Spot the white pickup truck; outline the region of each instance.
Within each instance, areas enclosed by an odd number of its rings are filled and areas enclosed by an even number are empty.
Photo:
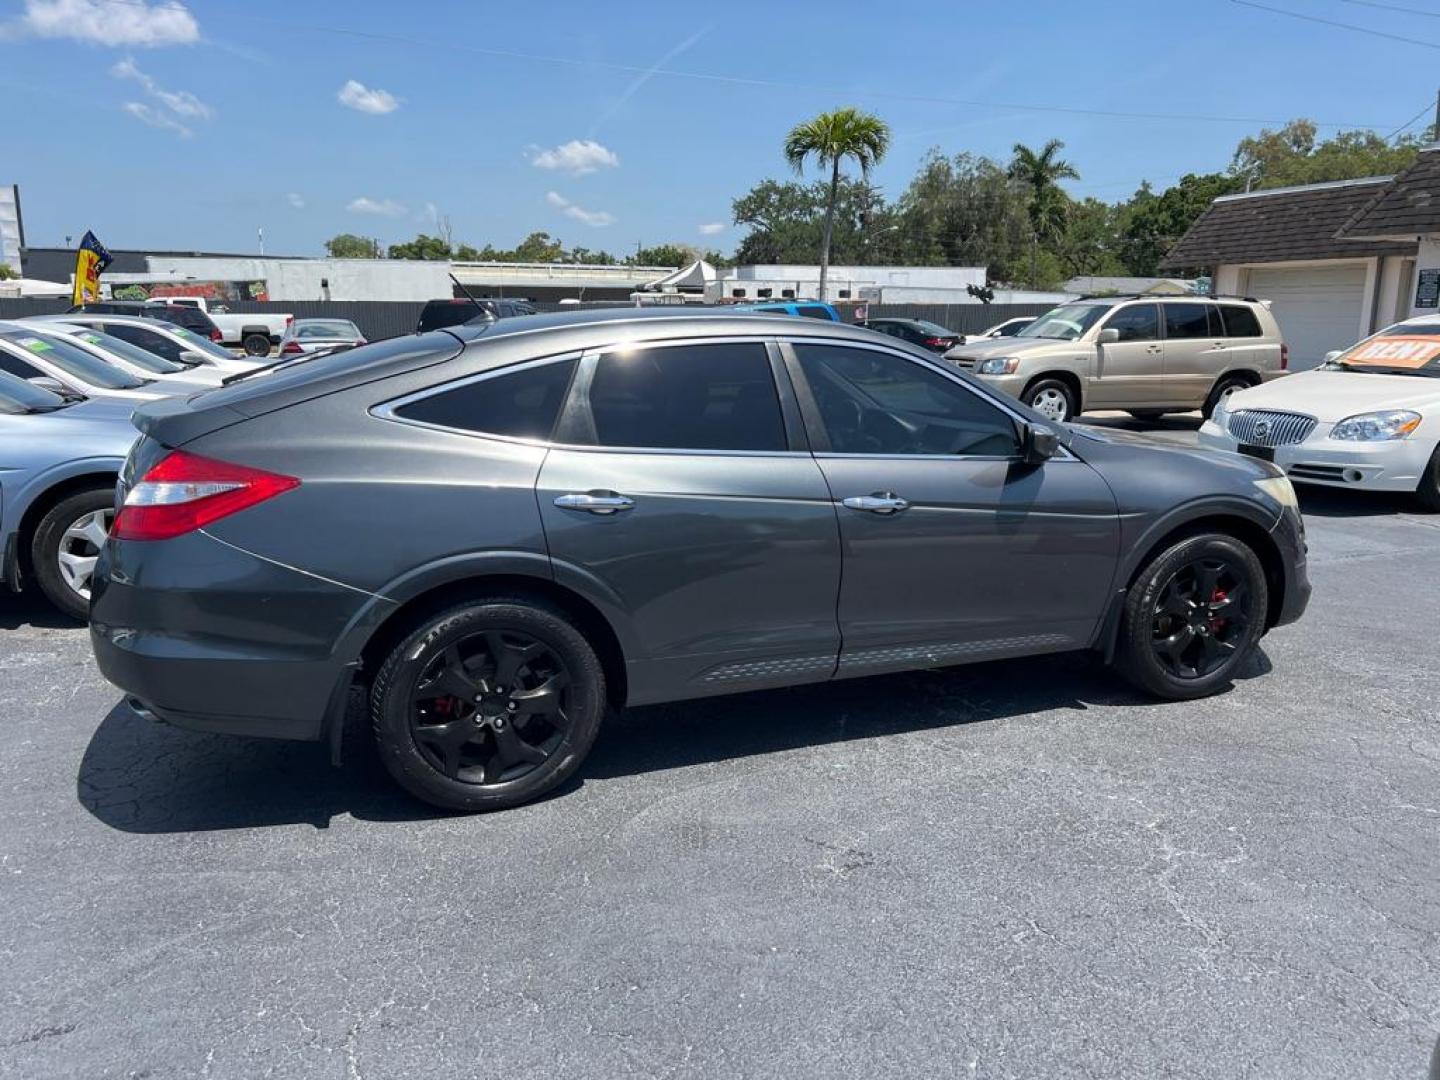
[[[293,314],[230,313],[223,304],[212,304],[204,297],[167,296],[153,298],[151,302],[159,305],[176,304],[199,308],[207,314],[221,332],[221,342],[228,347],[241,349],[247,356],[264,357],[280,344],[281,339],[294,318]]]

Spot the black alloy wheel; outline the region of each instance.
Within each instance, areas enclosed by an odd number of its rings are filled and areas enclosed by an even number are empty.
[[[1159,662],[1175,677],[1189,679],[1203,678],[1222,667],[1245,640],[1251,617],[1251,596],[1244,571],[1222,557],[1204,557],[1185,564],[1172,574],[1153,606],[1152,648]]]
[[[515,779],[543,764],[560,745],[570,725],[566,712],[570,673],[554,651],[527,634],[496,629],[471,635],[449,644],[422,672],[413,692],[411,731],[424,756],[449,779],[475,784],[496,784]]]
[[[473,811],[504,808],[526,802],[559,784],[579,767],[595,738],[606,707],[604,671],[596,653],[564,613],[528,596],[479,600],[430,617],[394,646],[378,671],[371,690],[372,725],[380,757],[393,777],[417,798],[445,808]]]
[[[1142,689],[1161,698],[1189,699],[1207,696],[1225,687],[1254,648],[1265,629],[1269,601],[1268,582],[1258,556],[1244,541],[1226,533],[1206,533],[1179,539],[1140,568],[1126,595],[1116,648],[1116,666],[1125,677]]]

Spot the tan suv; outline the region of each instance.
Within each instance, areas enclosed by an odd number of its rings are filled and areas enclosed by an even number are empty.
[[[1041,316],[1014,337],[954,347],[944,358],[1054,420],[1067,420],[1086,410],[1117,409],[1147,420],[1171,412],[1200,409],[1208,419],[1217,402],[1235,391],[1284,375],[1289,357],[1274,317],[1263,303],[1249,298],[1211,298],[1112,297],[1082,299],[1062,305]]]

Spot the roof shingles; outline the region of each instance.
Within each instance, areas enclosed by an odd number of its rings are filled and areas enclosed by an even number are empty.
[[[1414,163],[1395,177],[1392,182],[1356,211],[1337,234],[1344,239],[1357,240],[1413,238],[1421,234],[1440,233],[1440,146],[1432,146],[1421,152]]]
[[[1391,180],[1386,177],[1218,198],[1197,220],[1160,263],[1161,271],[1231,264],[1367,257],[1376,255],[1413,253],[1416,249],[1414,242],[1339,239],[1336,233],[1360,210],[1369,205]]]

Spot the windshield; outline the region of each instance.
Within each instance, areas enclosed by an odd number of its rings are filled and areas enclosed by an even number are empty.
[[[156,375],[170,375],[187,370],[184,365],[175,363],[115,336],[88,329],[79,331],[70,336],[117,356],[135,366]]]
[[[1440,324],[1400,324],[1391,327],[1352,347],[1325,365],[1326,369],[1374,373],[1411,375],[1426,377],[1440,377]]]
[[[115,390],[129,390],[145,386],[145,381],[99,359],[76,344],[60,336],[21,332],[0,332],[0,339],[19,347],[90,386]]]
[[[193,351],[202,352],[218,359],[235,360],[234,354],[204,337],[184,327],[172,324],[166,328],[183,340],[187,348]]]
[[[5,371],[0,371],[0,413],[13,415],[41,411],[51,411],[65,407],[67,403],[61,396]]]
[[[1113,305],[1073,303],[1060,306],[1039,317],[1014,335],[1019,338],[1041,338],[1067,340],[1076,340],[1111,310]]]

